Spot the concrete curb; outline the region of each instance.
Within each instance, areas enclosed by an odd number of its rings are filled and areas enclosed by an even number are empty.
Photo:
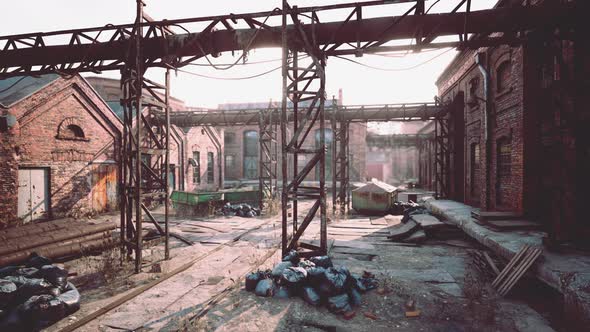
[[[582,255],[554,253],[545,250],[531,269],[538,279],[562,293],[564,298],[564,312],[569,322],[573,322],[574,326],[588,326],[590,322],[590,257]],[[468,235],[508,261],[525,244],[541,246],[544,233],[539,231],[525,231],[497,232],[479,225],[472,220],[471,213],[475,209],[470,206],[450,200],[443,200],[427,199],[424,203],[430,212],[458,226]]]

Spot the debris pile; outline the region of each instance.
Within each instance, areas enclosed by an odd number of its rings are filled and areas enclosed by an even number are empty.
[[[284,257],[282,262],[278,264],[271,270],[252,272],[246,276],[245,287],[247,291],[253,291],[257,296],[267,297],[288,298],[298,296],[311,305],[315,306],[324,305],[335,314],[343,314],[345,318],[354,316],[353,307],[359,306],[361,302],[361,294],[378,286],[377,280],[373,274],[365,271],[361,277],[353,276],[346,267],[334,267],[331,260],[328,256],[320,256],[312,257],[308,260],[300,258],[296,251],[292,251]]]
[[[440,238],[453,237],[463,233],[456,226],[443,222],[428,213],[427,209],[420,205],[415,203],[403,203],[398,206],[404,206],[403,216],[400,222],[396,225],[392,225],[389,229],[390,234],[388,238],[393,241],[398,242],[418,244],[423,242],[428,238]]]
[[[233,205],[228,202],[224,205],[220,211],[222,215],[227,216],[232,216],[247,217],[247,218],[259,216],[261,215],[261,210],[252,206],[248,204],[237,204]]]
[[[58,266],[52,265],[50,259],[33,253],[23,266],[8,266],[0,269],[0,331],[13,331],[38,330],[51,324],[78,310],[80,306],[80,294],[74,285],[68,281],[68,271]]]

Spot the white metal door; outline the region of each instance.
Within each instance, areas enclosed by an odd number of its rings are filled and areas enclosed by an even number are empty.
[[[40,169],[19,169],[18,207],[18,216],[26,222],[38,219],[45,217],[49,208],[48,177],[48,173],[47,169],[38,168]]]

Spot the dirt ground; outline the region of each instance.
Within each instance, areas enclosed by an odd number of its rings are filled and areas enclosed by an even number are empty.
[[[386,239],[388,225],[373,224],[369,218],[358,216],[354,219],[335,221],[329,224],[330,254],[335,266],[345,266],[355,275],[369,270],[379,278],[380,288],[363,294],[361,307],[355,308],[356,315],[349,320],[331,313],[324,307],[312,307],[297,296],[289,299],[262,298],[245,291],[242,278],[251,270],[271,268],[280,261],[280,224],[277,218],[216,217],[212,218],[172,218],[171,230],[196,243],[190,247],[176,239],[172,240],[172,260],[161,263],[162,245],[146,249],[147,261],[142,274],[134,275],[130,263],[121,268],[118,264],[120,251],[116,249],[98,256],[90,256],[65,263],[66,268],[79,274],[74,280],[82,292],[82,310],[49,327],[47,331],[57,331],[133,291],[137,287],[162,277],[165,273],[190,262],[196,262],[186,270],[164,281],[78,329],[84,331],[359,331],[552,331],[545,319],[522,301],[497,297],[489,287],[491,280],[473,266],[469,250],[482,250],[476,243],[461,236],[450,241],[430,240],[420,245],[396,244]],[[420,316],[406,319],[404,305],[407,300],[414,300]],[[320,223],[313,221],[306,233],[310,241],[317,240]]]

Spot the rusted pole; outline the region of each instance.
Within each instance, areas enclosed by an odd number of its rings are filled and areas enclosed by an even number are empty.
[[[288,212],[287,214],[288,198],[287,186],[288,176],[288,172],[287,168],[288,164],[286,147],[287,143],[287,137],[286,133],[287,129],[287,94],[288,64],[287,23],[287,16],[285,9],[288,7],[287,0],[282,0],[282,7],[283,11],[282,16],[282,29],[281,33],[282,59],[282,101],[280,126],[281,130],[281,155],[282,161],[281,165],[282,171],[282,185],[281,198],[282,220],[282,256],[286,255],[287,251],[287,238],[288,240],[287,228]]]
[[[135,59],[134,65],[135,69],[135,79],[134,84],[136,116],[136,132],[135,151],[136,155],[135,166],[135,184],[134,188],[135,194],[135,220],[136,224],[135,241],[135,273],[141,272],[143,234],[142,233],[142,223],[141,194],[142,174],[141,170],[142,160],[141,142],[142,136],[142,122],[141,118],[142,106],[143,72],[142,63],[143,61],[141,51],[142,28],[140,23],[142,19],[143,5],[142,0],[136,0],[137,5],[135,35],[134,41]]]
[[[170,71],[171,70],[167,69],[165,75],[165,112],[166,116],[165,133],[165,147],[166,151],[165,156],[165,168],[164,172],[165,184],[165,214],[164,218],[165,224],[165,258],[167,261],[170,257],[169,242],[169,216],[170,192],[169,184],[170,162],[170,107],[169,103],[170,97]]]

